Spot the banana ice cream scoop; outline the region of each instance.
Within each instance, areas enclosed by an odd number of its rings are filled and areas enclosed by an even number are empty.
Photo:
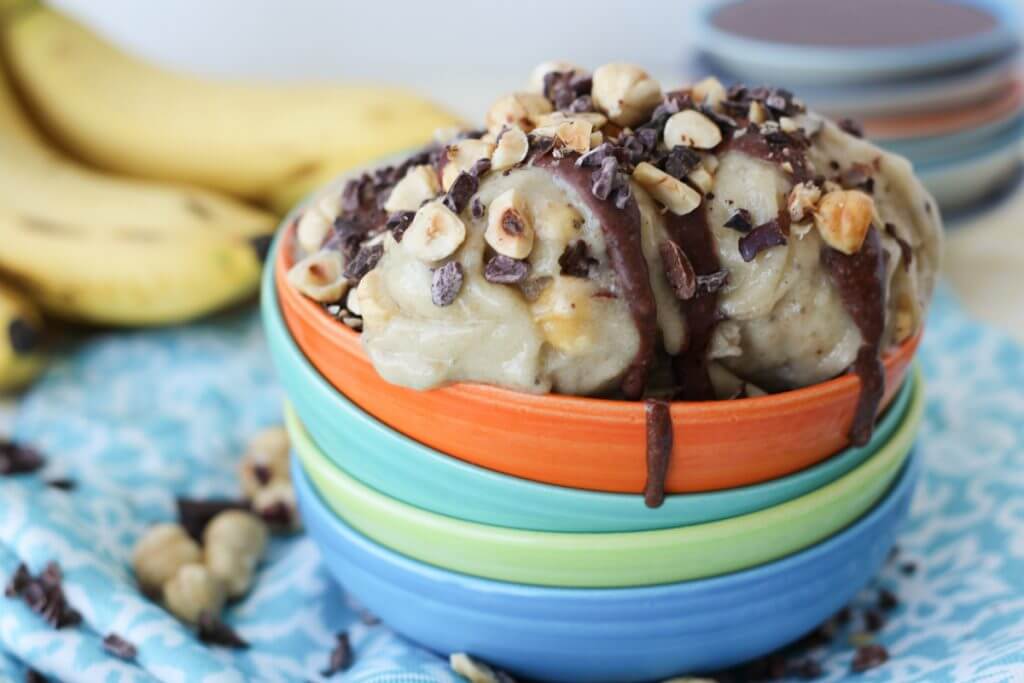
[[[299,259],[289,275],[294,284],[362,333],[365,349],[380,375],[394,383],[423,390],[454,382],[488,383],[524,392],[688,400],[731,398],[808,386],[853,370],[863,379],[860,409],[851,434],[855,444],[867,441],[884,387],[883,354],[921,329],[939,263],[942,228],[938,210],[906,162],[809,111],[785,89],[725,87],[713,78],[667,93],[638,66],[604,65],[591,75],[569,64],[539,66],[530,89],[500,98],[488,113],[484,130],[460,133],[398,164],[363,174],[308,209],[298,220]]]

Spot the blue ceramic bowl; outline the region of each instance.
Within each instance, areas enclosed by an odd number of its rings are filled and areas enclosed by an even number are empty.
[[[821,488],[856,468],[886,443],[903,420],[917,375],[912,376],[881,420],[871,442],[863,448],[850,448],[819,464],[789,476],[761,484],[718,492],[671,495],[659,509],[646,508],[641,495],[603,493],[546,485],[481,468],[423,446],[369,416],[332,387],[307,360],[286,329],[274,291],[269,267],[264,277],[262,313],[272,358],[293,408],[321,451],[348,474],[390,497],[432,512],[468,521],[523,530],[559,532],[621,532],[673,528],[730,518],[772,507]]]
[[[527,586],[471,577],[422,564],[373,543],[338,519],[317,495],[295,460],[291,463],[297,498],[307,531],[321,552],[326,566],[355,598],[399,633],[440,654],[468,652],[522,677],[556,681],[642,681],[727,667],[767,653],[802,636],[843,606],[876,574],[893,546],[897,529],[906,516],[918,473],[917,456],[913,455],[894,486],[873,510],[842,532],[807,550],[757,568],[714,578],[646,588],[606,589],[567,589]]]
[[[998,24],[987,32],[961,39],[891,47],[843,47],[800,45],[759,40],[720,29],[711,19],[719,9],[739,0],[712,0],[703,3],[695,18],[692,35],[699,47],[717,64],[743,79],[758,82],[772,82],[787,85],[832,85],[870,82],[945,72],[959,66],[1001,57],[1015,50],[1019,44],[1016,28],[1018,18],[1014,0],[961,0],[993,14]]]

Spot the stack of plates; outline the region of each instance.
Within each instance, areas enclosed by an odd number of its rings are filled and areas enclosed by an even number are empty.
[[[813,107],[836,118],[858,118],[870,139],[912,160],[920,176],[945,209],[958,209],[979,201],[1017,177],[1024,134],[1024,81],[1021,76],[1018,18],[1011,0],[716,0],[702,7],[694,33],[700,48],[698,71],[711,71],[727,82],[768,83],[793,89]]]
[[[388,384],[375,374],[354,333],[287,284],[293,235],[287,227],[274,246],[263,284],[262,311],[271,355],[288,397],[286,421],[294,449],[293,476],[304,521],[328,568],[351,594],[399,633],[443,655],[466,651],[528,680],[620,682],[654,679],[727,667],[765,654],[801,637],[846,604],[876,573],[890,551],[914,489],[918,468],[912,451],[925,403],[919,375],[909,371],[917,338],[886,357],[887,406],[868,445],[848,448],[846,436],[860,385],[852,375],[781,395],[722,402],[671,404],[676,440],[662,506],[648,509],[642,496],[645,455],[642,403],[520,394],[492,387],[456,385],[421,393]]]

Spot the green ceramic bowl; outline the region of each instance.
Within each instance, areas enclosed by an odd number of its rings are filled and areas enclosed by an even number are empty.
[[[916,385],[906,417],[887,444],[857,468],[816,491],[766,509],[733,518],[691,526],[649,531],[610,533],[567,533],[524,531],[468,522],[417,508],[383,495],[346,474],[321,453],[293,416],[288,425],[296,454],[320,495],[347,524],[379,544],[420,561],[460,573],[522,584],[570,587],[626,587],[664,584],[720,575],[752,567],[792,554],[831,536],[859,518],[881,498],[893,482],[912,447],[923,414],[924,400],[921,384]]]

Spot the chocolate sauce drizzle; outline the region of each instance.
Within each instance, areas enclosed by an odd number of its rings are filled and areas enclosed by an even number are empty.
[[[644,490],[644,499],[647,507],[656,508],[662,505],[665,495],[665,481],[673,448],[673,426],[668,402],[656,399],[645,399],[647,479]]]
[[[646,384],[648,372],[653,361],[658,333],[656,306],[650,283],[648,267],[641,247],[641,220],[639,206],[632,196],[621,210],[613,202],[600,200],[591,193],[592,169],[578,167],[574,164],[579,155],[571,154],[559,159],[547,154],[534,157],[532,164],[547,169],[577,190],[581,199],[598,219],[604,236],[610,263],[636,326],[639,336],[639,345],[636,355],[627,369],[620,388],[627,399],[636,400],[642,397]]]
[[[708,373],[707,351],[715,327],[720,320],[718,313],[718,288],[698,288],[695,297],[677,302],[686,320],[687,334],[683,349],[672,361],[677,382],[680,384],[679,398],[686,401],[714,400],[713,388]],[[687,256],[697,276],[709,276],[719,273],[721,269],[713,236],[707,222],[704,206],[684,216],[666,213],[665,218],[669,239],[679,246]]]
[[[862,386],[853,423],[849,435],[852,444],[859,447],[867,444],[873,433],[875,419],[885,390],[885,370],[881,358],[881,346],[885,323],[883,304],[886,299],[886,271],[888,255],[882,246],[877,230],[872,226],[859,252],[849,256],[829,247],[824,247],[821,253],[821,261],[838,290],[844,306],[860,330],[863,341],[853,365],[853,372],[860,378]]]
[[[734,138],[723,144],[722,153],[729,150],[740,151],[750,156],[776,165],[790,176],[794,183],[800,183],[812,179],[813,175],[810,170],[806,153],[807,142],[799,132],[791,134],[780,131],[766,134],[751,125],[743,135]]]

